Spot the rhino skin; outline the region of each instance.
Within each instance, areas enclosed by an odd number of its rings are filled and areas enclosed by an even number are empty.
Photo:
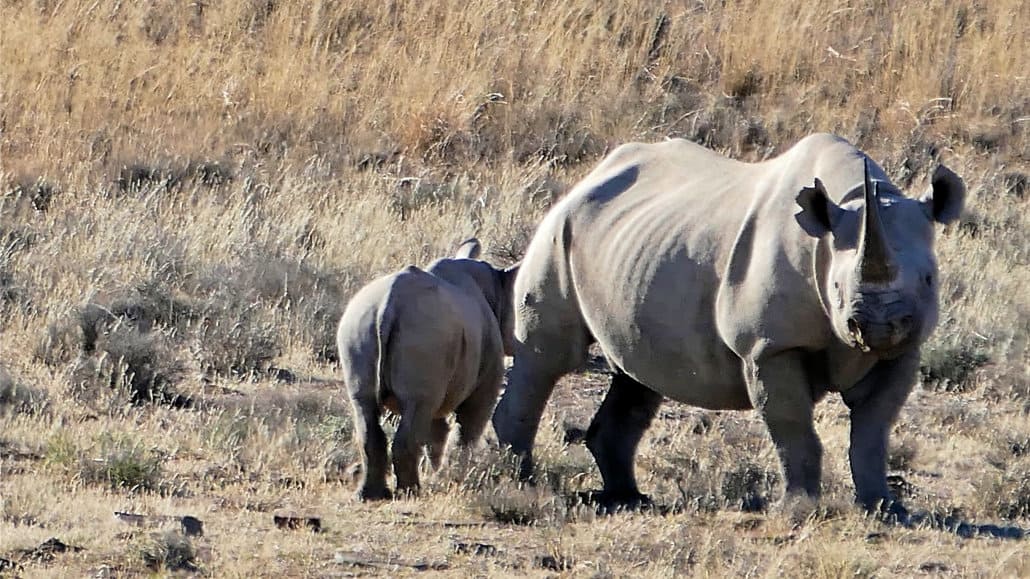
[[[511,348],[512,319],[511,292],[518,266],[502,270],[478,259],[480,243],[473,238],[462,245],[455,257],[437,260],[425,271],[413,266],[372,281],[352,296],[340,320],[337,335],[340,364],[354,415],[354,439],[363,459],[358,496],[364,501],[391,498],[387,484],[388,458],[386,437],[379,420],[384,407],[401,417],[392,445],[392,456],[398,491],[418,493],[418,463],[427,444],[433,468],[440,466],[449,432],[447,417],[454,412],[459,429],[459,444],[466,447],[476,444],[486,427],[498,395],[504,372],[505,346]]]
[[[850,461],[858,504],[902,515],[904,508],[893,500],[886,481],[887,435],[915,381],[921,345],[938,321],[937,270],[933,249],[934,222],[948,223],[960,216],[965,190],[962,180],[942,165],[935,170],[929,190],[917,199],[905,197],[867,155],[837,136],[817,134],[805,138],[778,157],[756,164],[733,161],[686,140],[621,145],[549,211],[532,237],[515,284],[515,353],[508,384],[492,420],[500,442],[522,457],[522,477],[532,477],[532,447],[542,412],[558,378],[584,364],[590,344],[597,342],[615,372],[611,387],[588,429],[586,443],[599,468],[605,486],[596,499],[610,506],[633,506],[649,500],[638,489],[633,469],[637,445],[665,397],[708,409],[755,409],[760,412],[779,456],[786,486],[784,500],[819,496],[822,447],[813,426],[813,405],[831,391],[841,394],[851,413]]]

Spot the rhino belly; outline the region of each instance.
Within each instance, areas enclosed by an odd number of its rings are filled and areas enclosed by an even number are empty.
[[[727,348],[705,336],[686,334],[678,349],[651,341],[656,335],[649,335],[645,327],[639,337],[632,337],[616,330],[598,340],[607,357],[619,368],[639,382],[668,398],[695,406],[715,410],[727,410],[748,409],[752,407],[748,397],[740,360]]]
[[[651,269],[646,275],[623,275],[620,283],[585,282],[584,276],[576,276],[583,316],[592,334],[610,361],[636,380],[668,398],[708,409],[750,409],[741,361],[721,339],[716,328],[714,301],[718,283],[712,268],[690,259],[672,259]]]

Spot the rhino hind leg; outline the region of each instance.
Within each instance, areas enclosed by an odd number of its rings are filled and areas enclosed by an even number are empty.
[[[609,391],[591,422],[586,435],[586,446],[595,459],[601,474],[604,487],[601,492],[592,494],[589,499],[604,510],[634,509],[650,504],[650,499],[639,491],[634,471],[635,459],[639,443],[660,407],[663,397],[622,372],[618,372],[613,377]]]
[[[392,444],[392,455],[398,493],[413,494],[418,494],[420,487],[418,469],[425,447],[430,441],[433,418],[428,405],[410,402],[403,405],[401,419]]]
[[[434,471],[441,467],[446,450],[446,446],[450,431],[450,426],[445,418],[439,418],[432,421],[431,426],[429,453],[430,462]]]
[[[477,387],[468,398],[459,405],[455,412],[456,421],[459,427],[459,445],[466,448],[473,446],[479,441],[489,422],[494,409],[500,384],[496,382],[492,384],[484,384]]]
[[[361,480],[358,493],[359,498],[364,501],[389,499],[392,495],[387,487],[388,454],[386,436],[380,424],[380,407],[376,400],[354,399],[355,424],[354,437],[362,456]]]

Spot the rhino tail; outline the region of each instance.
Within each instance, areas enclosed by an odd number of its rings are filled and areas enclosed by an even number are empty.
[[[392,300],[387,300],[385,306],[379,310],[376,321],[377,355],[376,380],[377,394],[380,404],[384,403],[391,391],[389,380],[389,346],[395,323],[396,307]]]

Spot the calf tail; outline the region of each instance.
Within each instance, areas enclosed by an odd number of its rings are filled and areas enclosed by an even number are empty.
[[[389,380],[389,363],[388,356],[390,339],[393,332],[396,313],[396,308],[390,299],[385,304],[377,313],[376,326],[376,333],[378,350],[377,355],[376,384],[379,403],[382,404],[391,391]]]

